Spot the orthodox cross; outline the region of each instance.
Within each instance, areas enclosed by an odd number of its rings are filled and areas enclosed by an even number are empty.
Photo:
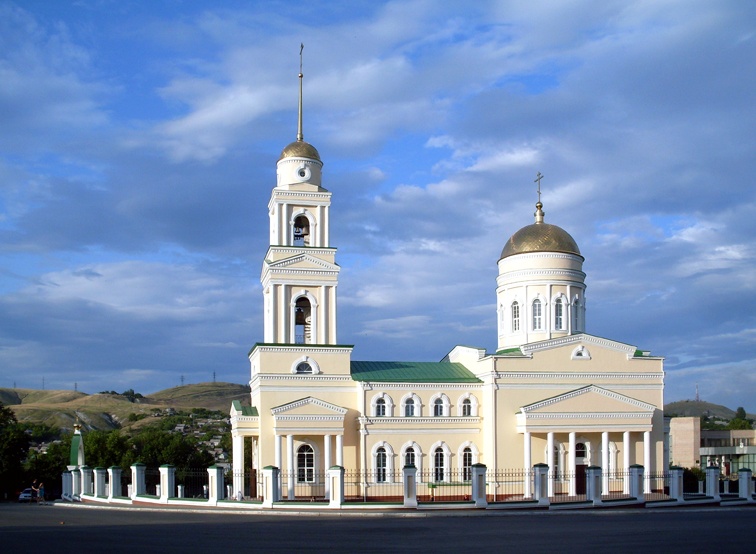
[[[537,176],[535,180],[533,181],[537,183],[538,202],[540,203],[541,199],[540,182],[543,177],[543,175],[539,172],[537,172]]]

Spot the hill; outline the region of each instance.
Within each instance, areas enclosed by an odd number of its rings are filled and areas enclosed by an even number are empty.
[[[722,420],[729,420],[735,418],[735,411],[724,406],[703,401],[689,400],[683,400],[670,403],[665,406],[665,415],[685,417],[696,417],[709,416],[710,418]]]
[[[230,383],[201,383],[172,388],[138,399],[133,403],[123,396],[104,393],[90,395],[80,392],[60,390],[54,391],[43,391],[28,389],[0,389],[0,401],[11,408],[20,422],[42,423],[58,428],[71,430],[77,417],[86,430],[105,430],[119,428],[143,427],[151,422],[152,418],[129,422],[130,413],[144,416],[171,409],[178,411],[188,411],[195,407],[227,413],[233,400],[239,400],[244,404],[249,405],[249,390],[246,386]]]

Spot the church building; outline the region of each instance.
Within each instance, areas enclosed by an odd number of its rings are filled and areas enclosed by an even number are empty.
[[[457,345],[439,362],[352,361],[352,346],[339,343],[337,294],[340,271],[330,239],[331,192],[323,187],[323,163],[316,148],[302,139],[302,76],[300,72],[298,133],[296,140],[284,148],[277,163],[277,181],[268,204],[271,240],[261,268],[265,336],[249,351],[251,406],[234,402],[231,408],[234,489],[256,497],[254,476],[248,485],[243,475],[256,475],[266,465],[281,469],[283,498],[294,499],[298,485],[319,484],[329,466],[339,465],[376,485],[391,480],[406,465],[416,466],[419,481],[469,480],[473,463],[487,465],[489,493],[496,494],[497,473],[516,469],[528,475],[534,464],[547,463],[552,481],[563,477],[569,494],[583,493],[586,466],[601,466],[607,491],[610,479],[638,463],[649,473],[662,472],[668,465],[663,413],[664,360],[634,346],[586,333],[584,259],[575,240],[562,228],[546,222],[542,202],[537,202],[534,222],[519,229],[507,239],[497,263],[496,312],[490,316],[499,333],[496,351]],[[530,493],[531,484],[526,478],[524,494]]]

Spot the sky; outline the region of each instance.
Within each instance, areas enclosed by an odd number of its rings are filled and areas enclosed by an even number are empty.
[[[0,387],[153,392],[185,383],[249,381],[249,348],[263,340],[261,270],[268,243],[267,206],[281,149],[296,138],[300,42],[304,44],[304,138],[318,149],[324,164],[324,186],[332,192],[331,245],[339,248],[338,343],[354,345],[354,360],[439,361],[457,344],[496,349],[496,264],[507,238],[533,220],[538,171],[546,221],[568,230],[584,255],[587,289],[586,332],[632,345],[665,358],[665,402],[699,398],[756,414],[756,103],[756,3],[736,0],[564,1],[240,1],[0,0]]]

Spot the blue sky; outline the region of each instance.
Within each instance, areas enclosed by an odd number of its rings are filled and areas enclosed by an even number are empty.
[[[587,261],[587,331],[666,356],[666,401],[694,398],[696,383],[703,399],[756,412],[756,189],[751,181],[756,170],[756,3],[736,1],[561,2],[485,1],[320,2],[164,1],[126,2],[105,0],[0,2],[0,366],[0,387],[75,388],[87,392],[132,388],[145,394],[180,384],[216,380],[244,383],[248,378],[247,351],[262,338],[260,271],[268,240],[266,207],[280,150],[295,138],[300,42],[304,42],[305,138],[317,147],[324,161],[324,186],[333,192],[332,238],[342,270],[339,287],[339,342],[355,345],[354,359],[439,360],[458,343],[495,349],[495,283],[497,259],[508,236],[533,221],[536,171],[541,171],[545,219],[571,232]]]

